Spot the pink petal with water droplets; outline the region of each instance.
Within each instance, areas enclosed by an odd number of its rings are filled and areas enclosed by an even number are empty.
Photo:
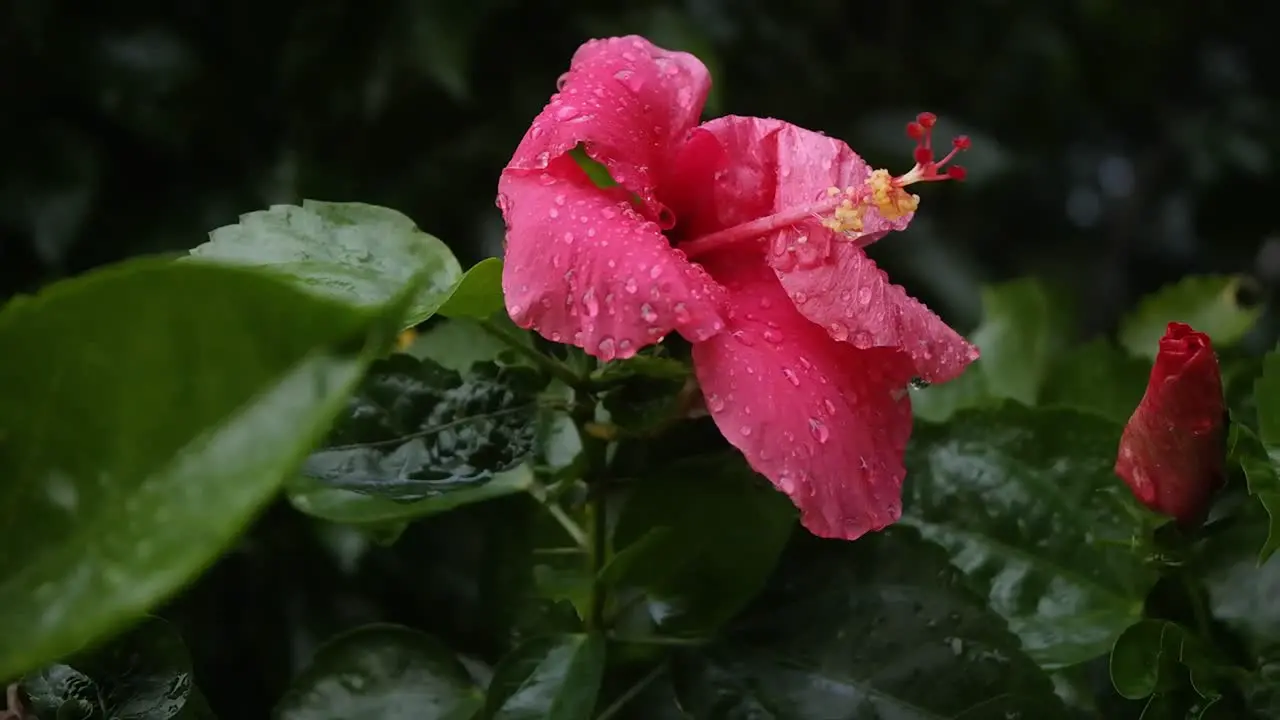
[[[654,190],[677,145],[698,121],[711,83],[706,67],[694,55],[664,50],[637,36],[591,40],[578,48],[557,92],[526,133],[509,164],[508,170],[541,170],[582,142],[589,156],[605,165],[615,181],[642,199],[647,217],[654,220],[666,216]]]
[[[509,314],[520,327],[533,328],[551,341],[572,344],[603,360],[629,357],[674,329],[692,341],[704,340],[723,328],[720,310],[724,291],[702,268],[671,247],[656,224],[642,217],[628,201],[601,192],[568,157],[555,162],[545,173],[504,173],[499,184],[500,203],[508,229],[502,285]]]
[[[856,243],[844,235],[830,231],[816,217],[775,233],[769,240],[769,261],[800,312],[826,330],[833,339],[862,348],[896,348],[911,355],[917,375],[934,383],[952,379],[978,356],[978,350],[901,287],[893,284]],[[775,120],[731,116],[708,122],[699,129],[716,137],[732,162],[719,183],[705,184],[700,204],[729,217],[737,202],[764,215],[804,205],[824,197],[829,187],[845,187],[862,183],[871,168],[842,141]],[[868,244],[894,230],[906,229],[912,215],[888,221],[871,207],[864,213],[864,233],[858,244]],[[766,195],[771,206],[762,213],[758,208]]]
[[[835,341],[797,312],[765,262],[745,263],[729,252],[708,259],[708,270],[727,287],[732,311],[726,331],[693,347],[694,367],[710,413],[729,442],[742,451],[754,469],[767,477],[799,507],[804,526],[816,535],[851,540],[894,523],[901,515],[901,485],[905,474],[903,455],[911,428],[910,400],[904,389],[914,371],[907,355],[890,347],[862,350]]]

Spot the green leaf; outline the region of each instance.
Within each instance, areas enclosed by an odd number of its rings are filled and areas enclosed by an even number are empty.
[[[1180,664],[1189,670],[1193,687],[1204,698],[1216,698],[1221,694],[1215,688],[1218,661],[1211,656],[1212,651],[1199,638],[1176,623],[1155,619],[1145,619],[1126,629],[1116,640],[1110,656],[1110,675],[1115,689],[1122,697],[1135,700],[1176,689],[1182,680],[1176,667]]]
[[[1066,715],[1049,679],[1019,649],[1018,641],[967,587],[965,578],[948,565],[945,554],[907,528],[893,528],[849,543],[799,538],[767,591],[736,624],[736,628],[714,646],[682,657],[673,676],[683,710],[700,720],[756,717],[777,720],[810,720],[814,718],[924,720],[962,717],[966,720],[1001,720],[1018,717],[1052,720]]]
[[[1144,549],[1132,542],[1143,530],[1138,518],[1145,516],[1113,472],[1121,426],[1092,415],[1061,409],[1030,409],[1010,403],[1000,408],[962,412],[945,425],[923,424],[916,428],[908,453],[903,523],[919,528],[924,536],[941,544],[1021,638],[1027,653],[1045,668],[1062,668],[1106,654],[1117,636],[1141,617],[1143,602],[1157,575],[1144,561]]]
[[[275,709],[275,720],[352,720],[358,718],[385,720],[471,720],[484,705],[483,695],[453,653],[429,635],[397,625],[371,625],[354,630],[334,638],[320,648],[308,666],[294,682]]]
[[[439,314],[453,318],[469,318],[477,320],[485,320],[505,309],[503,292],[501,282],[503,267],[502,259],[494,258],[486,258],[470,268],[454,285],[443,304],[438,309]]]
[[[1225,347],[1238,343],[1254,325],[1262,309],[1248,300],[1253,282],[1242,276],[1203,276],[1187,277],[1177,283],[1168,285],[1143,299],[1135,309],[1122,320],[1119,332],[1120,344],[1133,355],[1154,359],[1158,351],[1159,342],[1170,322],[1181,322],[1209,335],[1215,347]]]
[[[996,400],[1008,398],[1033,406],[1048,374],[1052,360],[1058,355],[1069,332],[1069,315],[1062,300],[1035,279],[1027,278],[984,287],[982,291],[983,321],[971,335],[971,341],[979,347],[982,356],[962,376],[948,383],[912,390],[913,409],[920,418],[942,422],[959,410],[990,405]]]
[[[495,474],[490,480],[411,502],[403,502],[329,486],[319,481],[302,476],[291,481],[287,487],[289,501],[298,510],[308,515],[333,522],[348,524],[375,525],[408,521],[452,510],[463,505],[485,501],[512,494],[526,492],[533,486],[534,477],[530,468],[523,465],[508,471]]]
[[[646,434],[655,432],[678,418],[685,406],[685,391],[692,369],[685,363],[672,358],[652,355],[638,355],[623,361],[607,363],[592,376],[597,384],[610,388],[603,394],[602,405],[609,414],[609,421],[629,434]]]
[[[1211,535],[1202,548],[1197,564],[1204,569],[1204,580],[1209,596],[1209,609],[1215,620],[1222,623],[1235,632],[1244,646],[1244,651],[1256,666],[1280,665],[1280,604],[1275,601],[1280,595],[1280,555],[1273,555],[1259,567],[1255,549],[1260,546],[1269,533],[1270,521],[1262,507],[1256,504],[1247,504],[1226,529]],[[1275,678],[1280,683],[1280,671]]]
[[[526,460],[533,451],[538,404],[537,393],[547,381],[533,370],[521,367],[499,367],[492,363],[478,363],[464,376],[429,360],[398,354],[374,364],[322,448],[307,459],[303,474],[323,485],[409,503],[476,488],[492,480],[496,473],[510,470]]]
[[[1151,362],[1129,355],[1106,339],[1099,338],[1072,348],[1059,355],[1050,372],[1048,381],[1043,387],[1039,405],[1047,407],[1064,407],[1097,414],[1118,423],[1125,423],[1142,399],[1151,369]]]
[[[1067,317],[1057,299],[1036,279],[1026,278],[982,288],[983,322],[972,335],[972,340],[981,349],[981,358],[976,365],[981,369],[992,397],[1014,399],[1026,405],[1034,404],[1053,358],[1064,344],[1067,333]]]
[[[1280,547],[1280,352],[1271,352],[1263,360],[1262,371],[1254,386],[1254,394],[1258,425],[1258,433],[1264,453],[1260,458],[1257,452],[1259,444],[1255,442],[1251,446],[1252,452],[1242,457],[1241,463],[1248,480],[1249,492],[1256,497],[1266,509],[1271,519],[1270,532],[1258,558],[1261,565]],[[1247,426],[1236,424],[1232,428],[1247,432]]]
[[[1280,452],[1280,447],[1270,449],[1244,424],[1235,421],[1233,417],[1228,443],[1233,458],[1240,466],[1245,476],[1249,493],[1258,499],[1270,519],[1268,532],[1259,552],[1256,564],[1261,565],[1269,559],[1280,545],[1280,467],[1273,457]]]
[[[8,520],[0,563],[0,681],[63,657],[119,628],[174,592],[214,559],[273,496],[325,430],[363,374],[371,355],[390,345],[403,304],[381,309],[381,316],[310,295],[254,270],[144,259],[53,285],[33,299],[0,312],[0,374],[0,506],[23,509]]]
[[[668,635],[699,635],[711,632],[725,623],[760,591],[775,566],[795,523],[795,512],[790,502],[750,469],[737,453],[704,456],[669,465],[652,476],[640,479],[620,510],[613,540],[620,553],[608,576],[618,587],[642,590],[646,598],[632,605],[636,613],[627,617],[626,633],[657,632]],[[644,543],[637,551],[630,550],[638,543]]]
[[[100,713],[105,720],[170,720],[181,716],[194,689],[191,676],[191,662],[185,645],[176,630],[162,619],[146,618],[142,623],[98,649],[26,676],[22,680],[22,688],[31,698],[32,712],[47,717],[91,717],[83,714],[86,708]]]
[[[77,720],[88,720],[103,711],[99,702],[100,691],[93,679],[76,669],[64,664],[54,664],[28,674],[22,678],[21,689],[27,696],[26,710],[37,717]]]
[[[465,319],[446,319],[440,318],[419,335],[405,352],[413,357],[431,360],[451,370],[465,374],[476,362],[496,362],[510,349],[502,341],[482,329],[478,322]]]
[[[487,720],[588,720],[592,715],[603,679],[606,649],[604,639],[598,635],[572,634],[532,639],[522,644],[500,662],[489,685],[486,705],[483,717]]]
[[[211,231],[209,241],[189,251],[193,257],[260,267],[285,276],[298,285],[349,304],[378,307],[412,289],[416,293],[403,321],[403,327],[413,326],[434,314],[449,297],[462,274],[460,265],[448,247],[438,239],[419,230],[410,218],[391,209],[360,203],[335,203],[306,200],[302,206],[278,205],[241,216],[239,223]]]

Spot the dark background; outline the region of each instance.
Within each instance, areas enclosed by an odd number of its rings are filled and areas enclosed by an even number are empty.
[[[502,223],[493,202],[497,175],[581,41],[593,36],[640,32],[662,45],[697,52],[712,69],[716,85],[708,113],[776,116],[844,139],[874,164],[905,171],[912,149],[902,125],[922,109],[940,114],[942,135],[965,131],[974,138],[965,185],[924,187],[922,210],[909,230],[874,246],[873,253],[897,279],[963,329],[978,321],[980,283],[1034,273],[1070,286],[1079,300],[1081,335],[1109,329],[1137,297],[1190,272],[1251,272],[1267,287],[1280,276],[1280,244],[1268,245],[1279,190],[1275,26],[1237,4],[1193,0],[970,0],[963,2],[824,0],[678,0],[629,3],[393,0],[128,0],[95,4],[55,0],[5,0],[0,15],[0,299],[129,255],[189,248],[242,212],[305,198],[363,201],[397,208],[451,245],[465,264],[499,251]],[[470,568],[503,547],[479,536],[480,516],[520,513],[511,502],[499,504],[426,523],[362,574],[345,573],[305,520],[280,507],[267,514],[245,542],[170,610],[183,620],[199,662],[200,681],[224,718],[260,718],[316,639],[360,619],[405,619],[432,628],[481,656],[493,649],[474,601],[494,593],[448,568]],[[1254,343],[1267,344],[1275,335],[1263,328]],[[405,577],[429,590],[406,590]]]

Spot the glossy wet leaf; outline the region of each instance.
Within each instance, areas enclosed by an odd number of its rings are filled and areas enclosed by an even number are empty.
[[[1037,280],[1028,278],[984,287],[982,291],[983,321],[970,338],[980,348],[981,358],[975,365],[980,368],[986,380],[986,386],[993,397],[1014,399],[1026,405],[1034,405],[1051,363],[1065,342],[1068,330],[1066,313],[1060,300]]]
[[[334,638],[321,647],[278,704],[274,713],[275,720],[352,720],[358,718],[376,718],[380,720],[468,720],[474,718],[484,703],[483,695],[453,653],[433,637],[409,628],[393,625],[374,625],[360,628]]]
[[[539,392],[546,383],[539,373],[524,367],[500,367],[492,363],[477,363],[464,375],[429,360],[398,354],[374,363],[322,448],[307,459],[302,474],[321,485],[408,503],[478,488],[526,460],[533,451]]]
[[[35,298],[0,313],[0,379],[0,506],[10,509],[0,555],[0,678],[11,678],[76,651],[134,619],[189,581],[231,542],[319,439],[367,368],[369,355],[390,344],[402,305],[383,309],[384,317],[311,295],[251,269],[146,260],[128,263],[51,286]]]
[[[1136,700],[1177,688],[1182,679],[1179,673],[1179,664],[1189,670],[1193,687],[1204,698],[1214,698],[1221,694],[1215,689],[1218,662],[1212,655],[1212,651],[1202,640],[1178,624],[1163,620],[1145,619],[1128,628],[1118,637],[1112,650],[1109,664],[1112,681],[1117,692],[1123,697]]]
[[[1248,481],[1249,492],[1262,503],[1271,519],[1270,531],[1259,557],[1259,562],[1265,562],[1280,546],[1280,352],[1271,352],[1264,358],[1261,375],[1254,384],[1254,395],[1258,426],[1258,444],[1252,437],[1248,446],[1249,452],[1244,453],[1240,459]],[[1248,426],[1236,424],[1233,429],[1238,429],[1248,435]]]
[[[1106,654],[1117,636],[1140,618],[1144,599],[1156,579],[1141,547],[1132,543],[1143,530],[1138,518],[1145,516],[1112,472],[1122,427],[1099,417],[1066,409],[1034,409],[1008,404],[999,408],[966,411],[944,425],[918,424],[908,451],[903,520],[946,548],[955,564],[987,595],[992,607],[1009,621],[1011,630],[1021,637],[1027,653],[1045,668],[1063,667]]]
[[[1151,369],[1150,361],[1130,355],[1108,340],[1099,338],[1066,350],[1057,357],[1051,367],[1048,380],[1043,386],[1039,402],[1041,406],[1066,407],[1097,414],[1118,423],[1125,423],[1141,401]]]
[[[1275,599],[1280,596],[1280,555],[1273,555],[1259,567],[1256,548],[1261,546],[1269,531],[1270,519],[1260,505],[1250,504],[1245,506],[1229,527],[1212,535],[1204,545],[1198,562],[1204,569],[1205,584],[1209,595],[1209,610],[1214,618],[1234,631],[1244,646],[1243,651],[1257,666],[1280,665],[1280,605]],[[1275,674],[1275,681],[1280,683],[1280,669]]]
[[[1199,275],[1188,277],[1176,283],[1168,285],[1141,300],[1137,307],[1122,320],[1119,332],[1119,343],[1133,355],[1154,359],[1158,351],[1159,341],[1164,334],[1169,322],[1183,322],[1210,336],[1215,348],[1223,348],[1238,343],[1254,325],[1261,313],[1261,307],[1246,301],[1252,281],[1238,275]]]
[[[715,646],[682,655],[673,676],[682,708],[700,720],[730,720],[735,718],[877,720],[932,720],[960,717],[970,720],[1054,720],[1066,714],[1047,677],[1019,649],[1019,641],[969,588],[964,577],[948,564],[946,554],[907,528],[894,528],[847,543],[799,537],[767,590]]]
[[[444,302],[463,273],[451,250],[442,241],[418,229],[411,219],[395,210],[362,203],[337,203],[305,200],[303,206],[279,205],[240,216],[240,222],[212,231],[209,241],[191,250],[192,257],[261,267],[284,276],[303,287],[349,304],[377,307],[411,289],[416,292],[402,325],[410,327],[433,315]]]
[[[495,314],[504,310],[504,300],[501,283],[503,264],[499,258],[486,258],[468,269],[457,281],[438,311],[442,315],[454,318],[469,318],[477,320],[486,320]]]
[[[68,658],[67,664],[58,664],[24,676],[21,686],[31,698],[32,711],[47,717],[78,717],[87,708],[106,720],[166,720],[182,717],[194,688],[190,658],[183,640],[172,626],[157,617],[148,619],[97,649]]]
[[[788,500],[755,474],[738,454],[714,454],[672,464],[638,480],[620,510],[613,540],[619,555],[607,578],[617,587],[641,591],[645,599],[627,602],[635,612],[627,617],[627,632],[698,635],[711,632],[726,622],[759,592],[777,563],[795,523],[795,512]]]
[[[1232,422],[1228,443],[1231,449],[1230,455],[1239,465],[1245,476],[1249,493],[1265,508],[1269,522],[1268,532],[1260,547],[1257,561],[1259,565],[1265,563],[1280,545],[1280,466],[1272,458],[1274,451],[1267,447],[1248,426],[1237,422]]]
[[[599,635],[571,634],[531,639],[520,645],[500,662],[488,687],[486,704],[483,716],[487,720],[588,720],[592,717],[604,675],[606,650],[604,639]]]
[[[463,505],[490,500],[507,495],[529,491],[534,482],[533,472],[526,466],[519,466],[511,470],[495,474],[490,480],[411,502],[403,502],[379,496],[329,486],[320,481],[302,476],[291,481],[287,487],[288,499],[295,508],[311,516],[338,523],[369,525],[407,521],[452,510]]]

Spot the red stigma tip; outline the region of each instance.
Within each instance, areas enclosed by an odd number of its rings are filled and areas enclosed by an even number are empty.
[[[945,167],[955,156],[971,147],[971,139],[966,135],[958,135],[951,141],[952,149],[940,160],[936,160],[932,147],[932,133],[938,117],[932,113],[924,112],[918,115],[916,120],[907,124],[907,135],[917,143],[913,156],[916,166],[911,172],[901,178],[907,183],[952,180],[963,180],[967,175],[966,169],[958,166]]]

